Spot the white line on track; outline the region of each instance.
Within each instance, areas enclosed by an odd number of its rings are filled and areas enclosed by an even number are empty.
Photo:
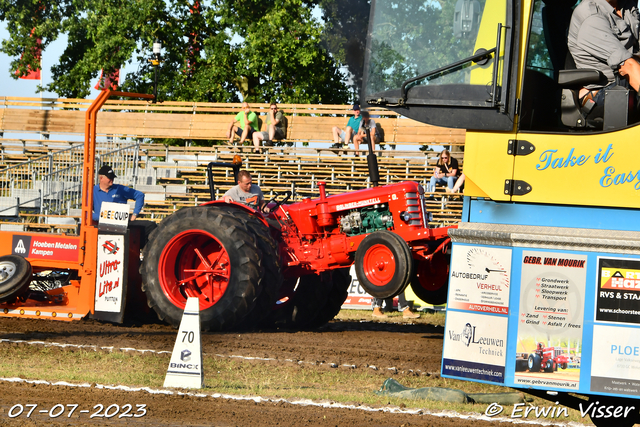
[[[144,353],[167,354],[171,355],[172,351],[159,351],[147,349],[138,349],[127,347],[117,348],[113,346],[82,345],[74,344],[66,344],[54,342],[18,340],[0,339],[0,343],[20,343],[30,345],[42,345],[46,347],[77,348],[81,349],[110,351],[137,352]],[[249,356],[231,355],[213,354],[217,357],[224,358],[247,360],[267,361],[282,362],[282,361],[291,363],[315,365],[320,366],[327,365],[333,368],[338,368],[338,364],[331,362],[314,362],[298,361],[291,359],[283,359],[256,357]],[[420,370],[413,370],[409,369],[408,372],[414,372],[421,375],[436,375],[440,372],[424,372]],[[355,368],[358,366],[351,364],[343,364],[340,366],[351,368]],[[397,367],[388,367],[387,370],[398,372]],[[378,367],[371,365],[367,365],[367,368],[378,370]],[[207,356],[207,353],[202,354]]]
[[[515,424],[525,424],[546,426],[588,427],[575,422],[551,422],[543,419],[529,420],[514,419],[506,417],[489,417],[483,414],[461,414],[454,411],[442,411],[436,412],[424,409],[406,409],[390,406],[376,408],[364,405],[352,405],[335,402],[315,401],[308,399],[275,399],[256,396],[233,395],[217,393],[182,392],[166,389],[155,389],[147,387],[130,387],[122,385],[115,386],[95,384],[95,389],[116,390],[131,392],[146,392],[150,394],[161,394],[171,396],[189,396],[205,398],[210,397],[216,399],[227,399],[241,401],[252,401],[258,403],[287,403],[302,406],[312,406],[333,409],[343,409],[360,410],[366,412],[383,412],[413,415],[426,415],[447,418],[455,418],[467,420],[480,420],[492,422],[509,422]],[[53,382],[42,380],[31,380],[19,378],[4,378],[0,377],[0,381],[18,383],[85,388],[91,388],[92,384],[86,383],[76,384],[63,381]]]

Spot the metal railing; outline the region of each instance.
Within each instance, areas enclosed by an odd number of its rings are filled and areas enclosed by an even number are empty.
[[[52,152],[0,170],[0,216],[17,217],[20,212],[49,215],[70,215],[71,209],[81,209],[82,179],[84,144],[80,143],[69,148]],[[103,164],[110,164],[118,176],[120,182],[126,184],[136,176],[140,141],[124,141],[113,138],[97,141],[95,170]]]

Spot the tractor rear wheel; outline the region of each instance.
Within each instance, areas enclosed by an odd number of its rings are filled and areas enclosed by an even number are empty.
[[[28,288],[31,281],[33,272],[31,264],[23,257],[15,255],[0,256],[0,302],[7,302],[12,300],[24,293]]]
[[[269,229],[264,223],[254,216],[247,212],[232,208],[227,211],[241,221],[254,236],[256,240],[257,246],[261,254],[261,264],[264,270],[264,274],[261,280],[261,286],[262,290],[257,299],[254,307],[237,326],[237,329],[244,330],[248,330],[253,329],[262,325],[264,319],[270,314],[277,299],[283,282],[283,277],[281,268],[279,252],[277,243],[271,235]]]
[[[355,254],[355,270],[360,284],[367,293],[377,298],[389,298],[398,295],[406,288],[413,270],[413,261],[410,250],[405,241],[393,232],[383,230],[371,233],[362,240]]]
[[[253,236],[240,221],[230,214],[219,209],[204,207],[182,208],[161,222],[145,248],[141,272],[143,279],[143,290],[147,296],[149,306],[155,310],[159,318],[166,321],[175,327],[179,326],[188,297],[198,297],[200,302],[200,320],[204,330],[222,331],[232,329],[253,307],[260,290],[260,279],[263,273],[260,262],[260,255]]]
[[[416,273],[411,280],[411,287],[416,296],[428,304],[437,305],[445,304],[447,300],[448,289],[449,263],[447,256],[438,250],[429,261],[421,261],[417,263],[416,269]]]
[[[344,268],[331,271],[333,284],[326,303],[317,315],[307,326],[308,329],[316,329],[323,326],[335,317],[340,311],[342,306],[348,295],[348,289],[351,283],[351,277],[349,273],[350,268]]]
[[[528,364],[527,366],[530,372],[540,372],[541,364],[541,358],[538,354],[534,353],[532,353],[531,355],[530,353],[528,360]]]

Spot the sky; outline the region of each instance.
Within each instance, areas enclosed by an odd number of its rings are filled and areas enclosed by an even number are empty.
[[[33,97],[54,98],[58,98],[57,94],[50,92],[36,93],[38,84],[46,85],[52,82],[50,72],[51,66],[57,63],[60,56],[63,52],[67,42],[67,36],[63,35],[47,47],[42,56],[42,82],[35,80],[25,80],[21,79],[15,80],[10,77],[10,63],[12,59],[5,54],[0,52],[0,96]],[[138,64],[125,64],[120,74],[120,81],[124,81],[127,72],[134,72]],[[5,22],[0,21],[0,40],[4,40],[9,38],[9,34]],[[322,22],[322,13],[319,7],[316,6],[312,13],[314,17]],[[100,91],[93,89],[98,80],[98,76],[96,76],[95,81],[92,85],[92,92],[89,98],[94,99]],[[238,42],[243,39],[237,40],[234,39],[233,42]]]
[[[41,73],[42,81],[36,80],[26,80],[22,79],[14,80],[10,75],[10,65],[12,58],[0,51],[0,96],[29,97],[58,98],[57,94],[49,92],[36,93],[38,84],[46,85],[52,82],[50,69],[52,65],[57,63],[60,56],[63,52],[67,42],[67,37],[64,35],[46,47],[42,57],[42,71]],[[4,40],[9,38],[9,34],[7,30],[5,22],[0,21],[0,39]],[[95,81],[92,85],[92,92],[90,98],[95,98],[100,91],[93,89],[98,80],[98,76],[96,76]],[[121,72],[121,82],[127,72],[127,66]]]

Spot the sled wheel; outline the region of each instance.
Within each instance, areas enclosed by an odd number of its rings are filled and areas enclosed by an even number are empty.
[[[541,364],[541,359],[539,355],[534,353],[533,353],[529,355],[528,362],[527,366],[530,372],[540,372]]]
[[[187,297],[197,297],[200,301],[200,317],[203,330],[227,331],[236,324],[253,308],[257,296],[261,289],[259,285],[261,275],[260,256],[253,236],[238,219],[219,209],[204,207],[182,208],[161,222],[152,235],[152,240],[146,245],[141,270],[143,281],[143,290],[147,295],[148,303],[156,312],[159,318],[166,321],[175,327],[179,327]]]
[[[270,229],[261,221],[257,218],[249,213],[232,208],[228,212],[233,214],[235,218],[239,219],[254,236],[261,254],[261,264],[264,270],[264,274],[261,280],[261,286],[262,290],[257,298],[255,306],[244,318],[238,325],[236,329],[243,330],[249,330],[262,326],[264,320],[270,313],[276,301],[283,282],[278,245],[270,233]]]
[[[515,371],[518,372],[522,372],[527,370],[528,360],[524,359],[516,359],[515,362]]]
[[[23,257],[15,255],[6,255],[0,257],[0,302],[5,302],[10,301],[21,295],[28,289],[33,273],[31,264]]]
[[[365,237],[357,249],[355,257],[355,269],[360,284],[367,293],[377,298],[388,298],[398,295],[406,288],[412,271],[413,263],[410,250],[405,242],[396,234],[386,230],[373,232]]]
[[[349,273],[350,268],[344,268],[331,271],[333,286],[328,296],[327,302],[314,319],[307,324],[307,329],[316,329],[324,325],[335,317],[340,311],[342,306],[348,295],[348,289],[351,283],[351,277]]]
[[[440,251],[437,251],[429,261],[421,261],[417,263],[416,273],[411,280],[411,288],[417,297],[428,304],[437,305],[445,304],[447,300],[449,269],[449,258]]]

